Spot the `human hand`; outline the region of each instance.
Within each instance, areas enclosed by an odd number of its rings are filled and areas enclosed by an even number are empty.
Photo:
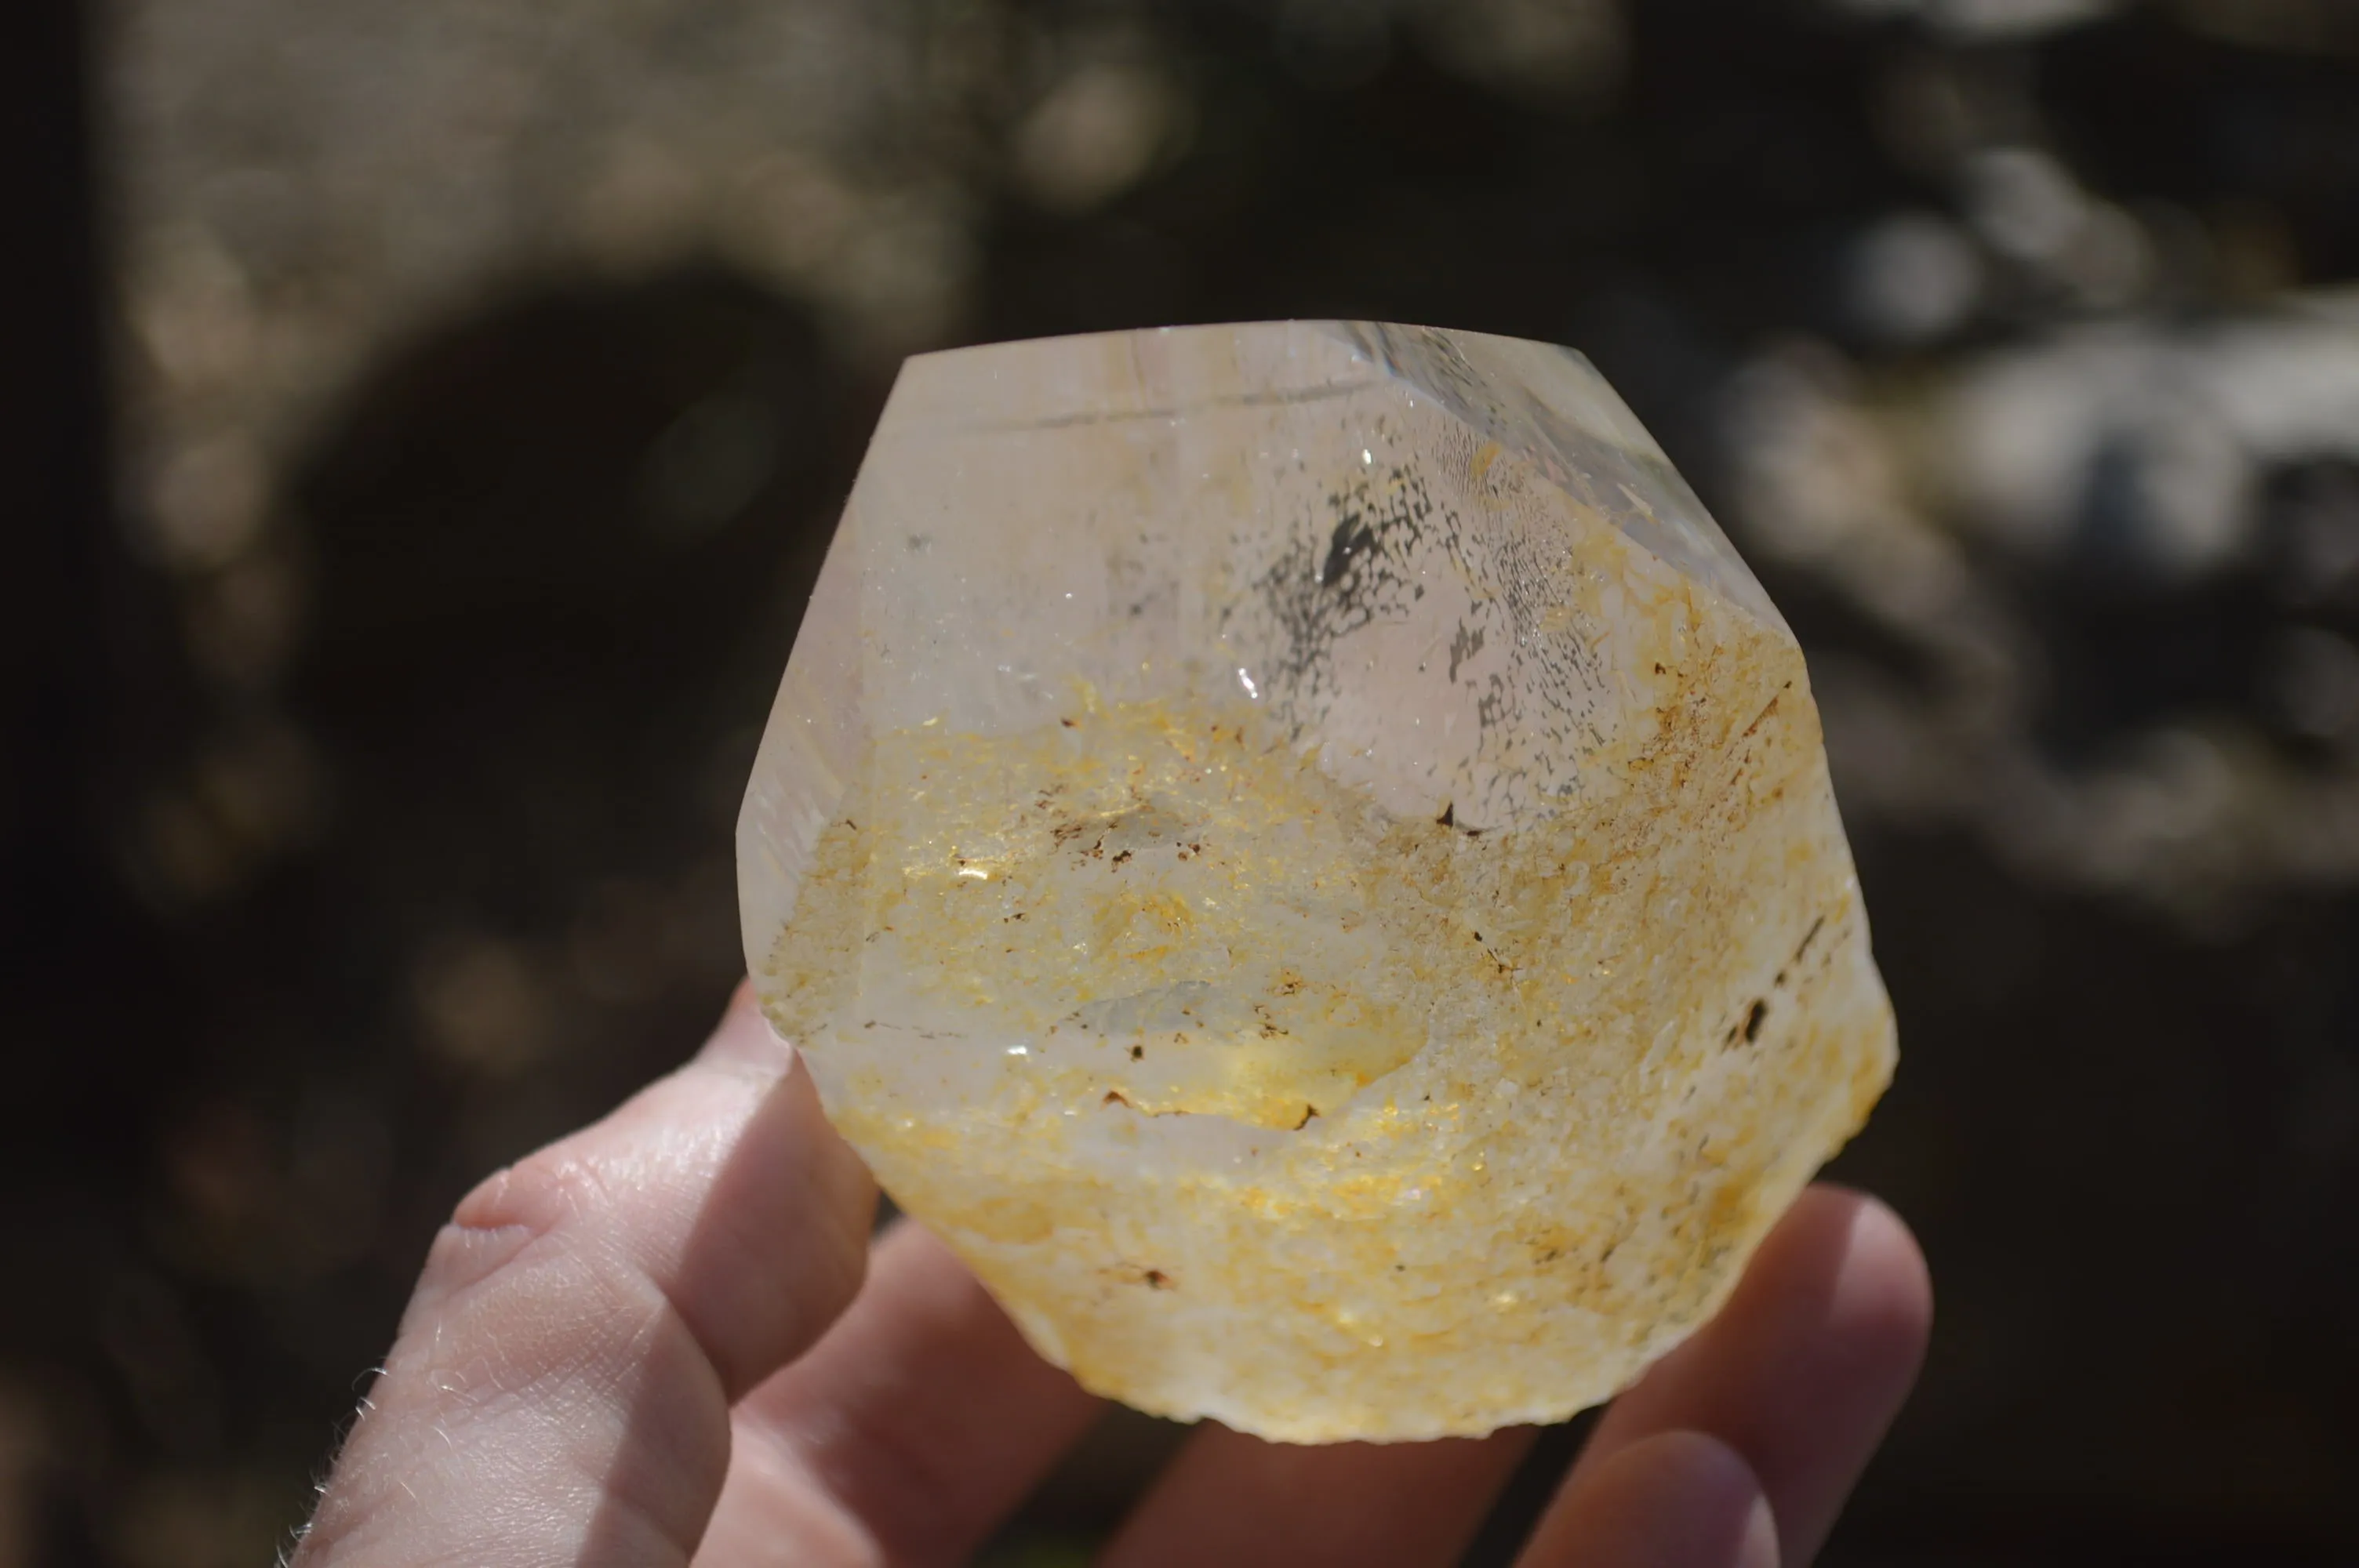
[[[699,1057],[601,1121],[496,1175],[465,1198],[436,1242],[398,1336],[294,1558],[294,1566],[698,1564],[698,1568],[945,1563],[963,1560],[1090,1424],[1101,1403],[1032,1354],[972,1277],[936,1240],[904,1222],[869,1249],[875,1190],[858,1159],[824,1121],[808,1076],[741,992]],[[1899,1220],[1872,1198],[1815,1186],[1766,1241],[1724,1311],[1613,1404],[1525,1550],[1528,1567],[1759,1568],[1808,1562],[1912,1382],[1930,1325],[1930,1292],[1919,1251]],[[1454,1562],[1531,1439],[1529,1429],[1418,1445],[1274,1446],[1209,1423],[1192,1435],[1103,1552],[1111,1567],[1345,1563],[1370,1568]]]

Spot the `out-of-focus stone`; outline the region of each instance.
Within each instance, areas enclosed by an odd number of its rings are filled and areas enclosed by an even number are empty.
[[[1561,349],[1492,337],[1361,323],[1182,329],[1003,345],[910,360],[881,420],[788,669],[739,822],[740,892],[747,954],[768,1016],[806,1054],[830,1113],[898,1202],[965,1257],[1039,1350],[1093,1388],[1153,1411],[1297,1441],[1424,1438],[1557,1419],[1609,1396],[1711,1314],[1764,1232],[1882,1092],[1895,1045],[1799,652],[1775,609],[1645,432],[1586,362]]]

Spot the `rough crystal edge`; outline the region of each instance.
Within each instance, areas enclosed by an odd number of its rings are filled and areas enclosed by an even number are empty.
[[[1366,328],[1375,337],[1364,343],[1340,336],[1364,323],[1291,324],[1317,330],[1340,350],[1382,365],[1386,375],[1360,378],[1329,373],[1325,356],[1288,347],[1287,354],[1324,377],[1298,390],[1312,396],[1364,391],[1390,377],[1516,452],[1569,493],[1600,511],[1631,544],[1683,572],[1729,606],[1791,638],[1766,597],[1636,421],[1580,357],[1568,350],[1421,329]],[[823,820],[826,806],[801,795],[825,794],[842,782],[838,753],[848,720],[859,707],[857,667],[829,676],[834,657],[814,657],[789,670],[788,686],[799,690],[794,729],[766,736],[760,778],[795,777],[794,799],[749,800],[741,826],[741,851],[749,834],[770,849],[798,847],[806,819],[814,829]],[[1443,377],[1418,365],[1414,350],[1420,341],[1441,345],[1469,365],[1487,351],[1528,357],[1548,373],[1494,373],[1497,385],[1527,391],[1550,421],[1495,400],[1486,416],[1478,405],[1450,400]],[[1315,1430],[1259,1411],[1258,1431],[1293,1442],[1373,1435],[1365,1431]],[[1199,1398],[1169,1413],[1211,1415],[1256,1430],[1256,1412],[1244,1406],[1225,1409]],[[1562,1407],[1560,1390],[1551,1400],[1517,1409],[1504,1419],[1549,1419],[1603,1396],[1593,1391]],[[1701,525],[1656,539],[1644,530],[1666,514]],[[1147,419],[1174,416],[1183,409],[1139,406],[1110,416]],[[1466,1428],[1417,1428],[1376,1433],[1378,1440],[1403,1440]],[[1674,493],[1684,499],[1677,508],[1646,505],[1643,497]],[[832,549],[826,578],[840,578],[849,554]],[[1293,390],[1245,399],[1246,406],[1293,399]],[[1889,1014],[1886,1014],[1883,1076],[1890,1071]],[[1127,1385],[1104,1391],[1154,1404]],[[1813,1167],[1843,1141],[1839,1134],[1808,1163]],[[826,589],[814,596],[814,621],[834,605],[821,603]],[[1135,344],[1153,334],[1098,334]],[[775,723],[789,708],[788,687],[782,687]],[[1022,429],[1033,420],[997,422],[997,428]],[[1228,328],[1200,330],[1235,337],[1241,329]],[[791,903],[790,886],[770,889]],[[813,706],[813,691],[824,691],[827,698]]]

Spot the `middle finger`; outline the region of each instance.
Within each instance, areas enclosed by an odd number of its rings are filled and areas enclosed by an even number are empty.
[[[1123,1526],[1101,1560],[1102,1568],[1193,1568],[1212,1562],[1228,1568],[1296,1568],[1330,1563],[1363,1568],[1404,1568],[1454,1563],[1481,1524],[1494,1498],[1533,1439],[1530,1428],[1507,1429],[1484,1438],[1390,1444],[1354,1444],[1307,1446],[1270,1444],[1209,1422],[1189,1443]]]

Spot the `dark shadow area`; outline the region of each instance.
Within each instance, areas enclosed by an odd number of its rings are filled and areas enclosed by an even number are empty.
[[[216,763],[230,805],[293,822],[299,848],[201,909],[136,897],[83,796],[173,722],[137,659],[94,647],[88,579],[55,579],[75,694],[61,730],[120,729],[32,754],[31,781],[69,800],[16,841],[57,880],[47,904],[15,902],[6,1011],[13,1081],[0,1240],[41,1279],[0,1307],[0,1342],[69,1422],[78,1486],[45,1497],[44,1561],[132,1561],[160,1542],[122,1541],[126,1507],[167,1537],[195,1514],[182,1476],[248,1489],[245,1520],[297,1518],[307,1462],[257,1468],[261,1454],[318,1454],[374,1361],[435,1227],[481,1173],[607,1108],[701,1040],[738,975],[730,837],[738,788],[872,409],[795,309],[717,273],[673,276],[637,287],[527,292],[411,344],[340,410],[295,485],[311,598],[307,653],[288,693],[296,736],[257,723],[249,752]],[[86,518],[67,537],[84,548],[110,531]],[[103,567],[137,583],[138,567],[101,551]]]

